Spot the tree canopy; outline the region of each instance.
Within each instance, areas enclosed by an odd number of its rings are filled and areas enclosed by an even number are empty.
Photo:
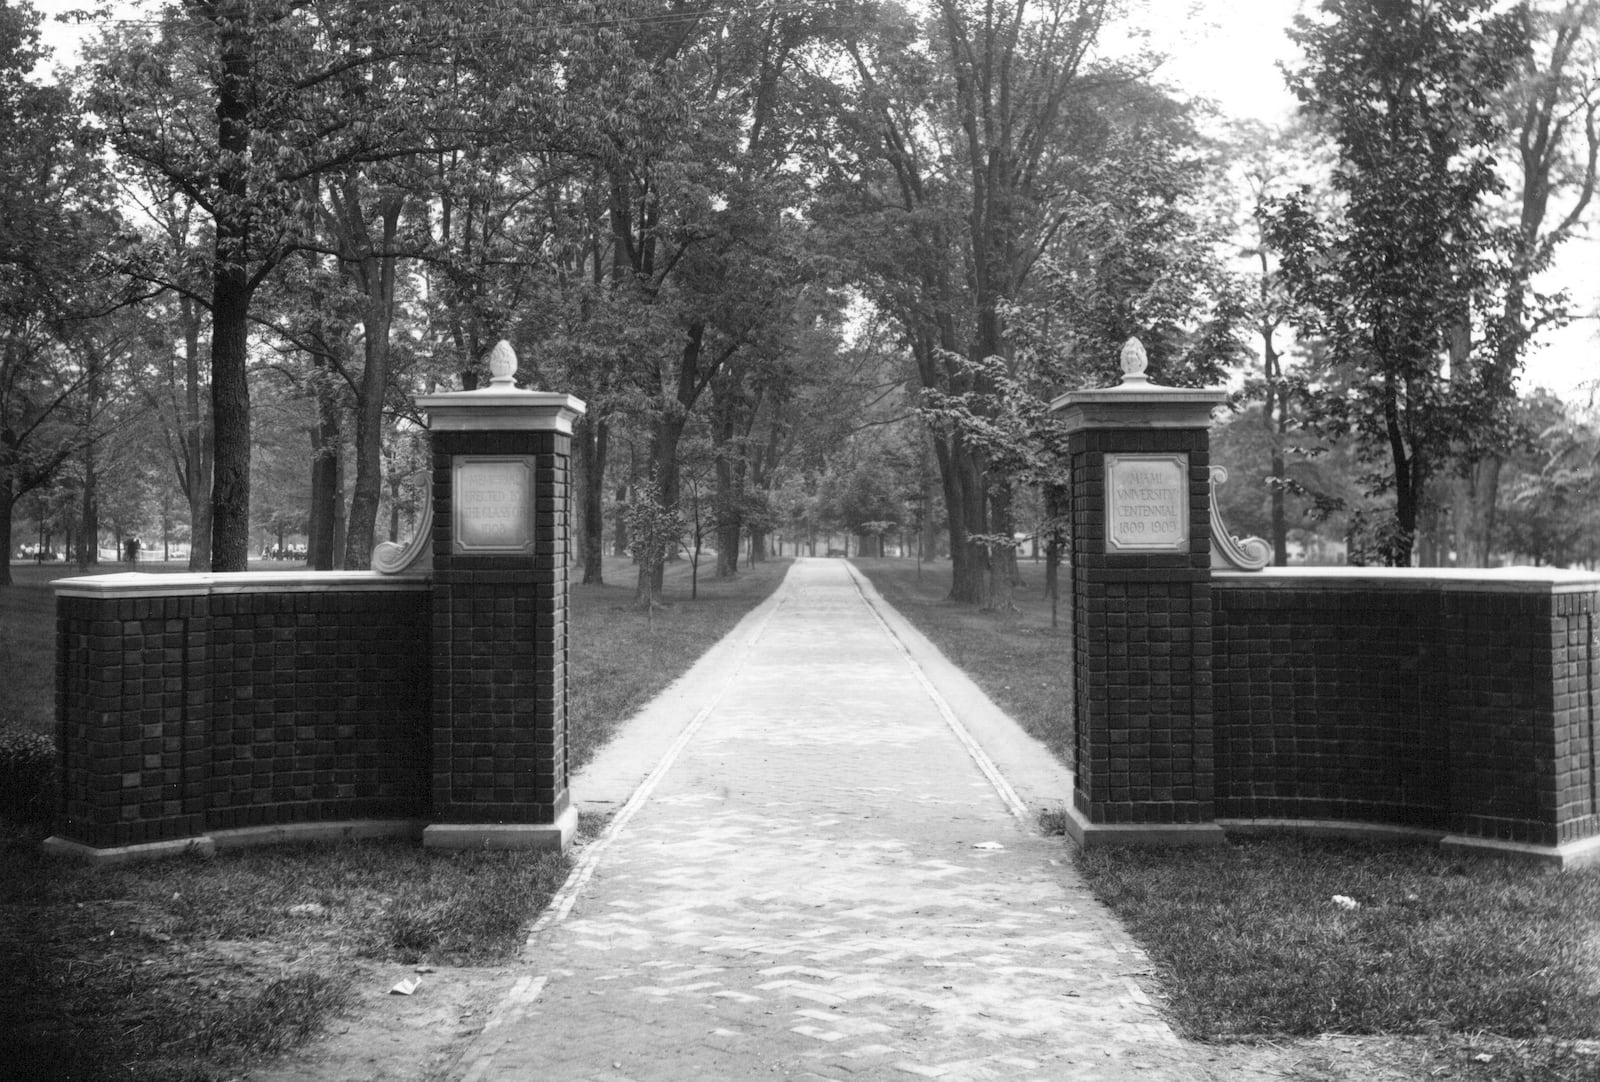
[[[523,379],[580,395],[591,407],[574,434],[577,541],[587,583],[604,580],[604,555],[637,549],[632,527],[683,513],[726,576],[777,547],[848,532],[864,544],[942,553],[953,561],[956,600],[1001,606],[1022,580],[1014,554],[1032,538],[1058,559],[1067,502],[1060,437],[1046,406],[1060,392],[1114,381],[1122,342],[1137,334],[1161,383],[1237,387],[1240,418],[1218,439],[1242,456],[1230,498],[1288,554],[1287,536],[1342,531],[1358,559],[1496,558],[1496,521],[1525,534],[1530,445],[1561,427],[1517,402],[1521,357],[1574,306],[1543,281],[1557,249],[1590,218],[1596,153],[1595,0],[1510,6],[1479,0],[1327,0],[1295,22],[1305,59],[1287,72],[1305,114],[1297,131],[1221,135],[1207,106],[1162,83],[1160,57],[1133,45],[1140,8],[1108,0],[823,0],[756,7],[722,0],[470,0],[399,4],[144,0],[136,18],[107,17],[61,83],[34,76],[36,14],[8,0],[0,6],[0,104],[16,136],[1,147],[0,306],[9,320],[0,397],[0,509],[79,538],[154,529],[189,542],[191,566],[230,570],[292,537],[313,567],[364,566],[375,540],[405,528],[419,491],[416,394],[478,382],[483,355],[504,337],[524,360]],[[635,597],[654,604],[662,568],[640,563]],[[117,473],[128,458],[150,462],[137,479]],[[1502,465],[1517,499],[1497,492]]]

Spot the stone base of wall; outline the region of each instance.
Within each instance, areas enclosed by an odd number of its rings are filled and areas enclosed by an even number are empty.
[[[334,842],[385,837],[422,838],[426,824],[421,820],[392,819],[321,822],[227,830],[151,843],[99,848],[57,836],[45,839],[40,848],[48,855],[78,860],[96,866],[107,866],[182,855],[212,856],[217,851],[259,846],[303,842]]]
[[[570,806],[551,824],[500,823],[496,824],[437,823],[427,827],[422,835],[423,845],[428,848],[487,850],[549,850],[564,851],[576,832],[578,817],[577,808]]]
[[[1218,824],[1132,823],[1105,824],[1090,822],[1078,808],[1068,806],[1064,809],[1066,816],[1065,826],[1068,837],[1080,848],[1129,845],[1192,846],[1214,846],[1226,843],[1226,833]]]
[[[1229,837],[1259,837],[1284,834],[1357,840],[1433,842],[1443,848],[1496,856],[1543,865],[1558,870],[1600,866],[1600,836],[1554,846],[1535,845],[1444,833],[1440,831],[1395,826],[1383,823],[1334,820],[1293,819],[1221,819],[1217,824]]]

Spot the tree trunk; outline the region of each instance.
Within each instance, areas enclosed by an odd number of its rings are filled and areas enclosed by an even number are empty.
[[[5,462],[0,461],[0,586],[12,585],[11,561],[13,550],[13,516],[15,508],[15,498],[12,478]],[[0,457],[6,453],[5,448],[0,445]]]
[[[653,427],[651,446],[651,460],[658,493],[658,505],[666,510],[678,506],[681,488],[678,455],[678,447],[686,421],[685,415],[674,412],[658,417]],[[652,565],[640,563],[636,591],[636,601],[641,605],[658,603],[663,586],[665,559]]]
[[[403,200],[401,196],[385,196],[379,208],[382,226],[381,247],[374,253],[369,245],[362,261],[366,311],[363,319],[364,365],[357,396],[355,446],[356,473],[348,519],[344,563],[345,569],[360,570],[369,567],[376,540],[376,521],[382,495],[382,459],[383,409],[391,374],[391,337],[398,258],[393,254]],[[347,201],[350,216],[359,223],[360,205],[352,186]]]
[[[1283,450],[1284,435],[1288,421],[1288,409],[1279,392],[1279,358],[1273,342],[1273,327],[1265,323],[1261,329],[1264,347],[1265,390],[1263,404],[1263,419],[1269,443],[1269,470],[1270,528],[1274,566],[1287,566],[1287,522],[1285,504],[1286,459]],[[1268,293],[1266,272],[1264,268],[1261,289],[1264,304]],[[1265,268],[1266,255],[1264,248],[1261,257]]]
[[[1015,537],[1014,496],[1012,485],[1008,478],[998,478],[988,486],[988,501],[991,533],[1004,539],[1004,543],[991,552],[991,561],[996,571],[1002,573],[1008,587],[1020,586],[1022,582],[1018,561],[1017,548],[1013,542]]]
[[[344,499],[345,482],[347,474],[346,457],[341,448],[335,456],[334,481],[334,539],[333,546],[335,555],[344,551],[347,534],[348,502]]]
[[[741,522],[744,492],[745,465],[744,452],[736,443],[737,421],[741,409],[745,407],[741,377],[736,370],[711,383],[712,399],[711,422],[716,490],[712,501],[715,517],[714,529],[717,547],[716,576],[721,579],[737,575],[743,530]]]
[[[580,519],[583,523],[581,542],[584,571],[582,582],[586,585],[603,585],[604,476],[608,452],[609,426],[605,418],[599,415],[583,419],[575,439],[578,446],[580,465]]]
[[[1386,430],[1395,478],[1396,507],[1395,514],[1396,532],[1384,541],[1382,548],[1385,561],[1389,566],[1404,567],[1410,565],[1417,530],[1419,491],[1415,483],[1415,461],[1407,446],[1402,426],[1396,376],[1386,375],[1384,407]]]
[[[738,515],[738,508],[741,494],[738,490],[737,470],[726,454],[728,444],[724,441],[719,443],[715,460],[715,474],[718,487],[713,502],[715,510],[715,533],[717,540],[717,561],[715,573],[719,579],[737,575],[742,531]]]
[[[179,310],[184,336],[184,360],[183,401],[178,421],[180,446],[183,456],[182,488],[190,514],[190,548],[188,570],[205,572],[211,565],[211,510],[213,465],[212,444],[212,427],[203,409],[199,338],[202,321],[198,306],[192,299],[185,297],[180,300]]]
[[[1453,535],[1457,566],[1485,568],[1491,566],[1494,556],[1494,542],[1499,482],[1503,461],[1499,455],[1490,454],[1467,467],[1466,476],[1455,478],[1452,485]]]
[[[250,518],[250,406],[246,367],[246,335],[250,293],[243,266],[218,266],[213,298],[212,375],[212,411],[215,439],[212,503],[212,571],[221,572],[244,571],[248,566]]]
[[[716,528],[718,551],[716,574],[718,578],[728,578],[736,576],[738,571],[742,531],[736,519],[726,520],[719,516]]]
[[[627,521],[627,505],[629,501],[629,483],[618,484],[616,492],[616,511],[613,532],[613,555],[623,557],[629,555],[629,535]]]
[[[77,555],[77,565],[81,570],[98,564],[98,522],[97,477],[95,451],[93,442],[86,442],[84,450],[85,459]]]
[[[342,406],[337,400],[329,359],[320,354],[315,362],[319,370],[314,378],[314,393],[318,420],[310,429],[312,452],[310,472],[310,505],[308,519],[308,566],[317,570],[333,570],[336,562],[339,511],[342,501],[339,471],[344,437]]]
[[[695,323],[688,328],[677,374],[677,386],[672,400],[664,402],[653,420],[650,458],[661,508],[671,509],[678,506],[680,495],[680,481],[678,449],[683,431],[696,402],[722,362],[714,361],[707,365],[703,352],[705,329],[704,323]],[[636,590],[636,602],[644,606],[653,606],[659,599],[663,582],[664,562],[651,568],[641,563]]]
[[[969,538],[987,532],[986,499],[983,483],[983,468],[978,452],[968,446],[958,431],[940,431],[930,427],[928,437],[933,446],[945,503],[952,572],[950,601],[980,606],[985,598],[984,574],[987,567],[986,553],[980,552]],[[940,317],[936,337],[925,329],[920,331],[907,319],[907,327],[913,332],[912,349],[922,387],[959,391],[955,375],[945,369],[942,359],[955,352],[956,337],[952,319]]]
[[[589,417],[580,416],[574,423],[570,441],[569,469],[570,531],[568,562],[569,568],[587,568],[589,523],[583,512],[584,502],[581,494],[587,490],[591,451],[588,433]]]
[[[383,390],[387,383],[388,361],[388,320],[381,320],[376,327],[372,322],[367,325],[368,343],[365,352],[365,365],[357,407],[354,444],[356,471],[348,516],[344,549],[344,567],[348,570],[361,570],[369,567],[376,540],[376,523],[382,495],[382,478]],[[382,335],[381,344],[371,337],[376,331]]]
[[[1473,566],[1486,568],[1494,565],[1495,532],[1497,525],[1498,495],[1503,459],[1499,456],[1489,456],[1474,466],[1475,489],[1478,495],[1471,532]]]
[[[249,101],[252,62],[249,50],[248,28],[219,20],[221,63],[216,80],[219,160],[218,185],[224,195],[221,211],[216,215],[213,267],[211,366],[212,413],[214,428],[214,475],[212,495],[212,570],[223,573],[247,569],[250,535],[250,401],[246,370],[248,317],[253,289],[246,260],[252,237],[248,207]]]
[[[980,469],[974,455],[959,436],[952,436],[947,448],[942,441],[936,440],[935,447],[941,466],[945,502],[948,513],[948,528],[953,582],[948,599],[959,603],[981,605],[985,599],[985,577],[988,566],[987,553],[970,537],[986,532],[985,500]]]

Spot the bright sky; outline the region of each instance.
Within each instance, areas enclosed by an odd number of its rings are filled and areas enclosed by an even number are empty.
[[[1296,13],[1315,6],[1314,0],[1195,0],[1193,17],[1157,26],[1153,42],[1173,57],[1164,73],[1169,81],[1195,94],[1215,99],[1225,113],[1275,123],[1290,117],[1296,103],[1284,85],[1278,63],[1298,60],[1298,51],[1285,33]],[[1587,401],[1600,379],[1600,293],[1600,237],[1592,236],[1569,242],[1543,287],[1568,289],[1576,310],[1590,314],[1540,341],[1528,354],[1523,381],[1524,387],[1542,386],[1571,402]],[[1150,9],[1159,14],[1171,0],[1150,0]]]
[[[1276,64],[1297,54],[1285,33],[1304,0],[1189,0],[1189,17],[1158,21],[1179,7],[1171,0],[1149,0],[1149,14],[1144,18],[1157,20],[1152,28],[1152,44],[1172,57],[1161,73],[1169,81],[1196,94],[1216,100],[1224,113],[1276,123],[1288,117],[1296,104],[1285,86]]]
[[[1149,0],[1145,20],[1152,24],[1152,43],[1172,57],[1161,74],[1172,83],[1195,94],[1214,99],[1225,113],[1275,123],[1289,118],[1296,103],[1284,86],[1278,63],[1296,58],[1296,50],[1285,34],[1296,12],[1315,5],[1315,0]],[[1543,386],[1570,400],[1588,397],[1588,390],[1600,380],[1600,319],[1590,316],[1553,335],[1529,355],[1524,384]],[[1545,287],[1568,287],[1579,310],[1594,313],[1600,306],[1600,238],[1571,242]],[[83,5],[83,0],[34,0],[34,5],[45,17],[44,34],[47,44],[60,51],[70,50],[78,37],[77,28],[58,25],[49,16]]]

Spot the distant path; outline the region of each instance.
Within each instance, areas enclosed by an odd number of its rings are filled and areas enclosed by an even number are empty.
[[[712,1080],[889,1078],[1194,1080],[1210,1077],[1195,1048],[1179,1042],[1139,988],[1149,963],[1087,893],[1059,839],[1039,838],[1009,786],[949,720],[962,717],[924,670],[943,661],[889,633],[844,560],[798,560],[779,591],[630,729],[656,726],[642,737],[624,740],[587,778],[620,808],[605,836],[579,853],[578,871],[535,929],[524,956],[528,965],[450,1077],[469,1080]]]

